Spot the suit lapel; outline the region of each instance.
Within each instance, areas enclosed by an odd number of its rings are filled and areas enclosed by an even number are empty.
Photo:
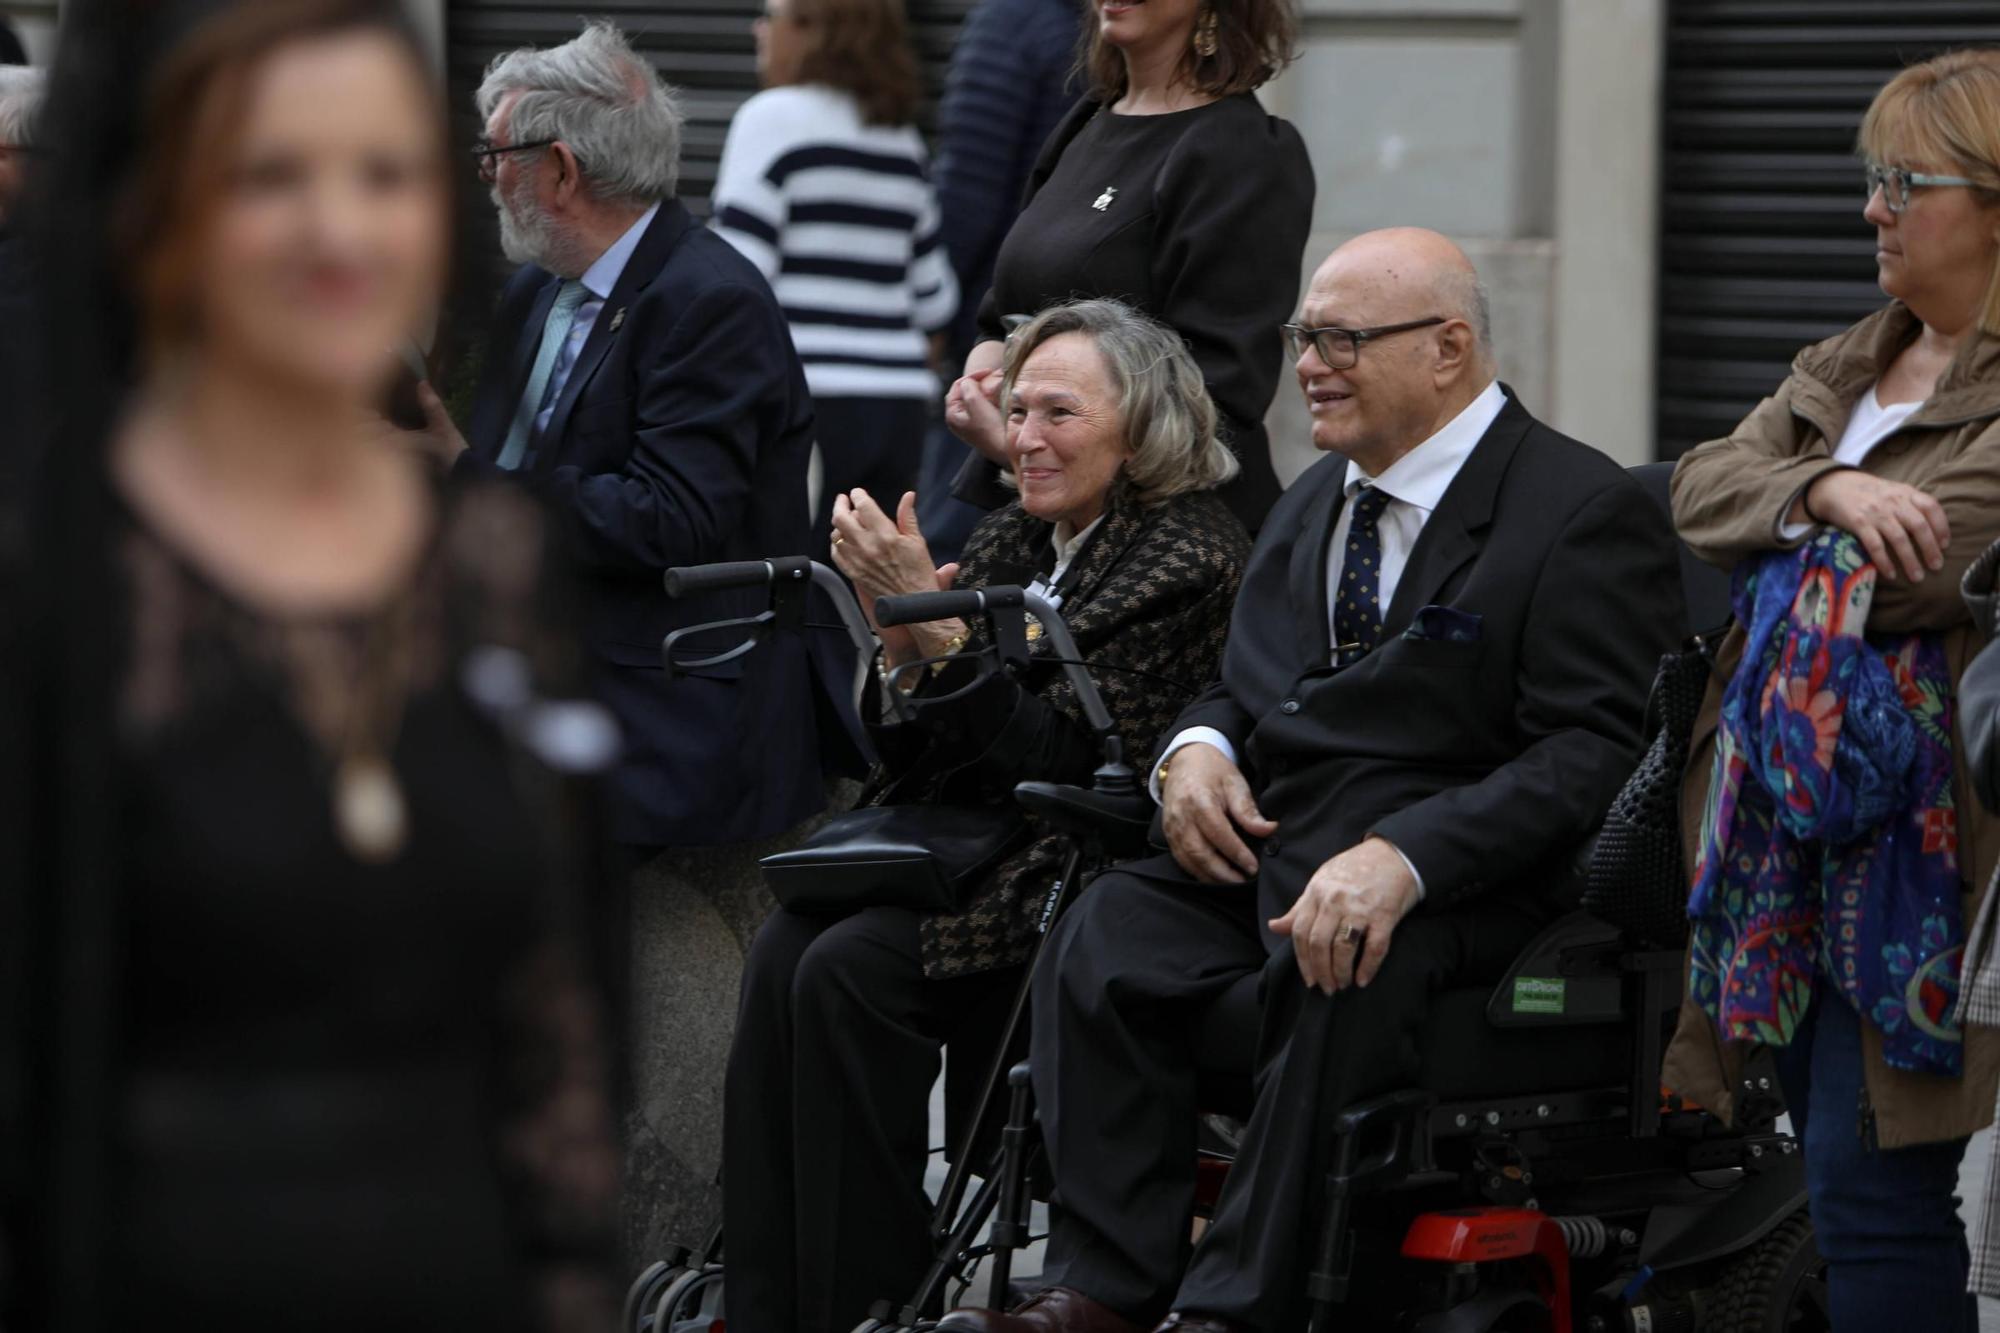
[[[1346,460],[1335,457],[1322,464],[1327,473],[1326,481],[1306,512],[1301,531],[1292,551],[1288,583],[1297,648],[1302,659],[1314,667],[1325,667],[1331,659],[1331,630],[1328,609],[1327,556],[1333,530],[1344,507],[1344,480],[1347,474]]]
[[[1383,627],[1383,642],[1402,634],[1421,607],[1432,603],[1447,580],[1482,548],[1499,486],[1515,450],[1533,420],[1509,392],[1506,405],[1472,451],[1426,523],[1398,581]]]
[[[599,311],[536,445],[537,466],[547,466],[559,454],[569,419],[612,344],[619,337],[626,308],[636,296],[657,277],[675,243],[694,223],[678,200],[666,200],[647,229]]]

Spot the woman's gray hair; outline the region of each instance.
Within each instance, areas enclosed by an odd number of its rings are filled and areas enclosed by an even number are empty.
[[[1100,298],[1066,303],[1047,308],[1011,335],[1007,343],[1002,408],[1008,410],[1015,380],[1036,348],[1056,337],[1074,332],[1090,338],[1103,358],[1118,397],[1118,414],[1131,456],[1122,474],[1142,504],[1157,505],[1177,495],[1217,487],[1237,475],[1240,464],[1218,436],[1218,414],[1199,369],[1179,335],[1163,324],[1118,300]]]
[[[46,83],[44,71],[35,67],[0,65],[0,147],[32,147],[35,143],[35,123],[38,117]]]
[[[477,107],[483,122],[509,94],[519,93],[508,119],[508,138],[515,143],[560,139],[577,156],[584,179],[599,199],[649,205],[672,197],[677,184],[683,118],[674,95],[616,27],[602,20],[587,23],[579,37],[551,49],[520,48],[499,57],[490,65],[477,94]]]

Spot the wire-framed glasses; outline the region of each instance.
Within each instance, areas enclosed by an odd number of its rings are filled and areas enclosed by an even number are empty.
[[[1446,317],[1434,316],[1404,323],[1360,329],[1351,329],[1334,326],[1310,328],[1295,324],[1282,324],[1294,360],[1303,356],[1307,346],[1311,344],[1329,369],[1342,370],[1353,367],[1358,361],[1361,344],[1395,334],[1445,323]]]
[[[1908,207],[1912,187],[1978,187],[1981,183],[1966,177],[1914,172],[1904,168],[1868,163],[1865,167],[1866,194],[1871,197],[1879,189],[1890,212],[1899,215]]]

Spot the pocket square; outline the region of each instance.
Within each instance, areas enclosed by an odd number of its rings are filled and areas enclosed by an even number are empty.
[[[1439,605],[1427,605],[1417,611],[1410,626],[1402,636],[1406,639],[1451,642],[1478,642],[1482,635],[1482,617],[1478,614]]]

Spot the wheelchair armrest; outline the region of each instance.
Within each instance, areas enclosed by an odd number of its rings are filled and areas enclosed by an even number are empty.
[[[1049,825],[1066,832],[1100,838],[1108,849],[1143,848],[1155,808],[1147,792],[1106,793],[1078,786],[1028,780],[1014,787],[1015,798],[1027,811]]]
[[[1549,923],[1524,949],[1489,995],[1486,1021],[1498,1028],[1528,1028],[1616,1022],[1627,1016],[1622,961],[1627,952],[1620,929],[1580,910]]]
[[[1334,1119],[1335,1153],[1329,1184],[1336,1192],[1347,1193],[1384,1181],[1431,1169],[1432,1159],[1428,1120],[1437,1100],[1435,1094],[1419,1089],[1405,1089],[1371,1099],[1345,1109]],[[1386,1136],[1386,1146],[1374,1147]]]

